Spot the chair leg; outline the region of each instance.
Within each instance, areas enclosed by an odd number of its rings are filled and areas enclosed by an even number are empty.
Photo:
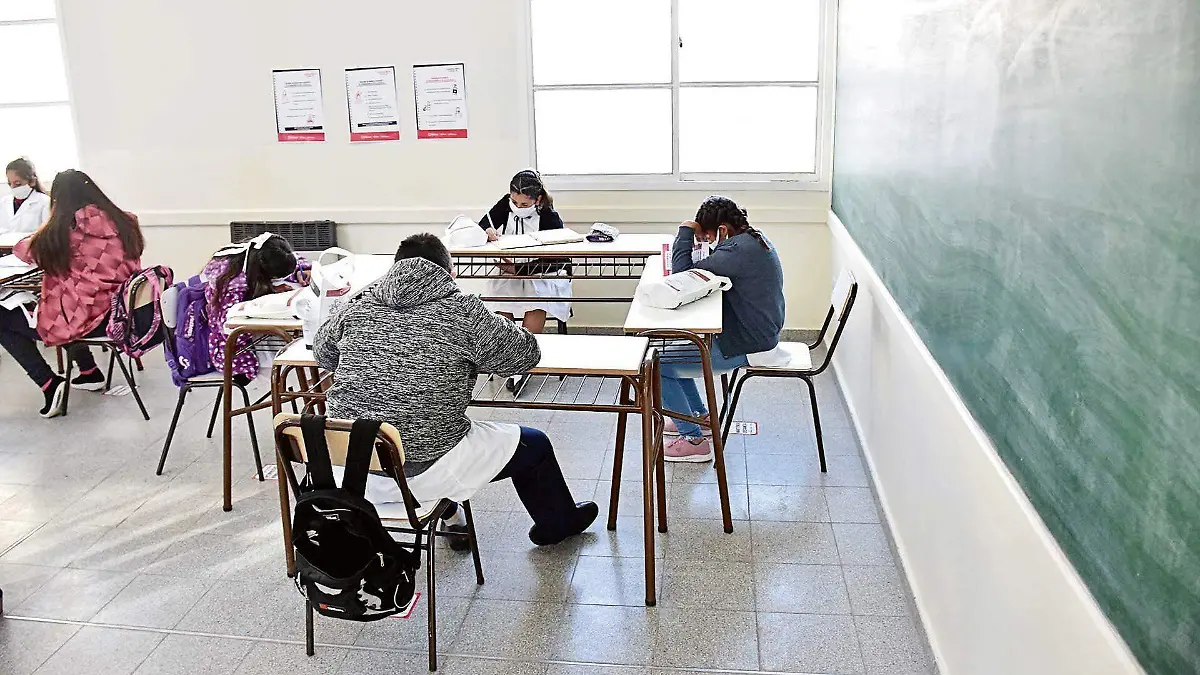
[[[214,431],[216,421],[220,413],[223,394],[223,387],[217,387],[217,395],[207,432],[206,437],[211,439]]]
[[[735,379],[732,399],[721,420],[722,424],[721,438],[724,444],[727,440],[744,385],[749,378],[749,374]]]
[[[558,333],[562,335],[568,335],[568,327],[566,321],[558,321]]]
[[[823,473],[827,472],[826,459],[823,444],[823,439],[816,394],[815,389],[815,385],[809,377],[803,377],[804,380],[808,387],[809,391],[817,446],[821,472]]]
[[[177,403],[167,435],[156,471],[156,475],[161,476],[163,471],[169,450],[186,397],[191,388],[185,384],[180,390]]]
[[[63,400],[63,416],[67,416],[69,409],[69,401],[72,388],[70,384],[73,374],[73,370],[74,362],[70,355],[69,348],[65,358],[64,378],[67,384]]]
[[[56,372],[61,375],[65,372],[64,363],[64,356],[62,347],[55,347],[56,354],[57,368]]]
[[[310,600],[306,599],[306,654],[311,657],[315,654],[314,623],[314,612],[312,604]]]
[[[117,357],[116,362],[127,382],[142,414],[146,421],[150,421],[150,417],[147,411],[139,393],[135,382],[130,371],[125,365],[124,361]]]
[[[477,581],[477,585],[482,585],[485,583],[481,560],[473,517],[472,511],[468,500],[461,503],[466,518],[471,550],[475,567]]]
[[[137,357],[133,359],[136,365],[136,369],[139,373],[144,371],[144,366],[140,357]]]
[[[431,673],[437,670],[437,634],[436,609],[435,536],[431,528],[428,534],[427,549],[428,563],[427,567],[428,633],[428,645],[429,669]]]
[[[259,448],[253,421],[252,413],[248,412],[245,415],[247,420],[253,454],[257,470],[257,475],[260,482],[265,481]],[[241,393],[246,407],[249,408],[251,404],[247,390],[243,387],[238,386],[237,388]]]
[[[111,390],[112,386],[114,367],[117,356],[116,350],[108,350],[102,347],[102,350],[109,351],[109,357],[105,383],[105,391]]]

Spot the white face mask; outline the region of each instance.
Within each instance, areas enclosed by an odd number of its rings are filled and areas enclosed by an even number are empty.
[[[31,186],[27,185],[21,185],[11,189],[13,196],[18,200],[23,200],[28,198],[31,194],[33,190]]]
[[[510,199],[510,209],[514,215],[515,215],[519,218],[526,219],[533,217],[537,211],[537,205],[523,208],[519,207]]]

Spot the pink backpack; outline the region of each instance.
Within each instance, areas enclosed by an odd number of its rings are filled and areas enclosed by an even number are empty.
[[[165,337],[165,328],[162,320],[160,299],[163,291],[173,285],[173,271],[165,265],[142,269],[124,282],[112,296],[107,335],[117,348],[130,357],[138,358],[164,341]],[[151,306],[153,310],[151,317],[141,317],[134,315],[139,306]]]

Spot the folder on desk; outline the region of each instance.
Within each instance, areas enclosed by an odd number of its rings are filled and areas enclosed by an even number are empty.
[[[497,248],[504,250],[535,247],[559,244],[575,243],[585,241],[585,236],[568,228],[557,229],[540,231],[528,234],[504,236],[494,243]]]

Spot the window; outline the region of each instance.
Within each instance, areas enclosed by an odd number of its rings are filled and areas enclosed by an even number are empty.
[[[660,187],[669,183],[790,181],[816,183],[823,175],[828,153],[830,95],[824,89],[825,39],[834,1],[828,0],[530,0],[530,22],[534,156],[543,174],[611,184],[615,180]]]
[[[25,156],[32,160],[47,189],[56,172],[77,165],[76,139],[70,108],[62,46],[55,14],[54,0],[21,0],[21,2],[0,2],[0,63],[6,64],[0,71],[0,169],[14,158]],[[0,179],[0,194],[7,194],[7,182]]]

